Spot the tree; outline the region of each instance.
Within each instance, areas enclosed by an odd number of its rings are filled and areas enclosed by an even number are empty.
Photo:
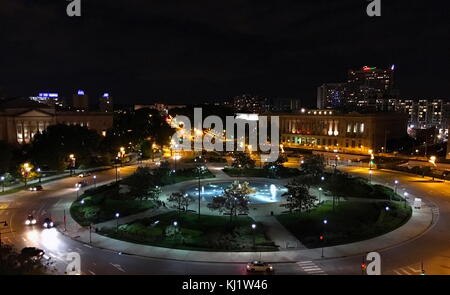
[[[46,131],[35,135],[32,142],[32,147],[30,151],[31,161],[40,167],[47,167],[52,170],[62,170],[66,169],[68,165],[67,161],[69,154],[75,154],[77,165],[90,166],[96,157],[100,141],[100,137],[97,132],[78,125],[73,125],[69,126],[62,124],[49,126]]]
[[[339,173],[331,176],[327,186],[329,191],[331,191],[333,199],[333,212],[335,209],[336,197],[339,204],[339,202],[341,197],[344,198],[347,196],[348,183],[347,179],[349,175]]]
[[[150,188],[147,190],[146,197],[147,200],[150,200],[156,203],[159,203],[159,199],[162,191],[160,187],[159,186],[155,186],[155,187]]]
[[[306,185],[303,184],[300,179],[296,178],[291,181],[291,182],[285,186],[289,190],[282,195],[287,197],[287,203],[280,206],[288,208],[290,212],[297,211],[301,212],[304,210],[308,211],[315,207],[315,201],[318,199],[314,196],[310,195],[309,191]]]
[[[237,216],[238,213],[242,214],[244,213],[248,213],[248,196],[255,191],[250,187],[248,182],[239,183],[239,181],[234,181],[228,188],[224,190],[224,196],[217,196],[213,198],[213,202],[208,204],[208,208],[212,210],[218,210],[221,212],[229,212],[230,216],[230,221],[232,220],[232,216]]]
[[[0,141],[0,175],[10,171],[11,166],[13,159],[13,148],[11,145],[4,141]]]
[[[254,168],[255,166],[255,161],[252,159],[251,158],[249,154],[244,152],[235,152],[234,155],[232,165],[232,167],[237,168]]]
[[[177,208],[179,214],[181,211],[182,210],[187,211],[188,206],[194,201],[194,198],[182,192],[172,192],[168,199],[169,202],[174,204]]]
[[[0,274],[5,275],[20,275],[31,274],[42,275],[52,270],[53,262],[49,261],[44,261],[43,256],[44,252],[39,249],[30,247],[24,248],[19,253],[14,250],[11,246],[7,245],[2,245],[0,248]]]
[[[301,163],[301,168],[304,173],[313,175],[315,177],[322,175],[325,168],[324,159],[325,158],[321,155],[312,155],[309,157],[305,158],[302,164]]]

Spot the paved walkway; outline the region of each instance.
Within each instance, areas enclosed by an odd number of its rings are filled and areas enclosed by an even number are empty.
[[[42,184],[61,179],[70,176],[70,172],[64,172],[62,173],[61,173],[46,177],[41,177],[40,181],[39,182],[39,178],[34,179],[27,182],[27,186],[31,186],[30,185],[42,183]],[[12,190],[14,190],[18,188],[25,188],[24,183],[20,182],[9,186],[1,187],[0,193],[1,192],[3,196],[4,195],[8,195],[11,190],[10,194],[16,192]],[[73,171],[73,175],[77,175],[78,173],[85,172],[89,172],[100,171],[110,169],[113,167],[109,166],[103,166],[105,167],[100,167],[92,168],[81,170],[77,169]]]
[[[281,249],[285,250],[300,249],[306,249],[306,247],[293,235],[281,224],[278,221],[274,216],[254,216],[250,215],[254,220],[263,224],[267,230],[266,233],[269,238]]]
[[[272,252],[221,252],[190,251],[164,248],[137,244],[112,239],[91,232],[92,246],[117,252],[146,257],[176,260],[206,262],[235,263],[244,263],[260,257],[264,260],[272,263],[281,262],[293,262],[307,259],[312,260],[321,259],[321,248],[315,249],[305,249],[298,243],[300,249],[292,250],[286,250],[286,246],[282,251]],[[343,245],[323,248],[325,258],[332,258],[345,257],[364,254],[371,251],[378,251],[400,245],[418,237],[426,231],[433,224],[433,208],[424,203],[423,208],[418,210],[414,209],[411,219],[403,226],[387,234],[364,241]],[[281,244],[287,240],[297,240],[273,218],[264,214],[251,214],[254,218],[270,225],[274,229],[270,233],[277,244]],[[69,214],[65,228],[64,224],[60,224],[56,227],[63,233],[83,243],[89,243],[89,230],[78,225]],[[63,208],[66,212],[77,195],[73,194],[65,198],[65,203],[60,203],[51,215],[62,221]],[[165,193],[173,189],[176,190],[186,186],[189,182],[172,185]],[[119,219],[119,223],[126,222],[126,218]],[[141,215],[152,214],[149,210]],[[114,224],[115,221],[108,221]]]

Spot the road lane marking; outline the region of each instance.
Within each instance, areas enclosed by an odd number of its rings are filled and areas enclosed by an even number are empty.
[[[119,264],[115,264],[111,263],[110,264],[120,271],[125,272],[125,270],[123,270],[121,266]]]

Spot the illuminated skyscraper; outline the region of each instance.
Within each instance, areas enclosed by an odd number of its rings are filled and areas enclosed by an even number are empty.
[[[110,94],[108,93],[104,93],[99,99],[99,107],[101,112],[113,112],[113,100]]]

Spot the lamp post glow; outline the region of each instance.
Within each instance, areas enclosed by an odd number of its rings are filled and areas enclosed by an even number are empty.
[[[41,183],[41,169],[40,168],[36,168],[38,169],[36,170],[38,174],[39,179],[39,183]]]
[[[2,175],[0,179],[2,183],[2,192],[6,191],[5,190],[5,177],[3,176]]]
[[[321,203],[321,199],[322,189],[321,187],[318,188],[319,192],[319,205]]]
[[[69,163],[70,167],[70,176],[74,175],[73,174],[73,171],[76,165],[76,159],[74,155],[75,154],[70,154],[69,157],[70,165]]]
[[[118,213],[115,214],[116,222],[116,232],[118,232],[119,221],[118,220],[120,216],[120,214]]]
[[[252,224],[251,226],[252,228],[253,244],[253,248],[256,252],[256,247],[255,234],[256,224]]]
[[[373,171],[371,170],[369,170],[369,183],[372,183],[372,177]]]
[[[95,175],[93,176],[94,182],[94,187],[97,187],[97,183],[96,182],[97,176]]]
[[[397,189],[399,182],[400,181],[396,180],[394,182],[395,186],[395,190],[394,191],[396,195],[397,193]]]
[[[326,225],[328,222],[326,218],[324,221],[323,219],[323,235],[321,236],[322,242],[322,244],[321,257],[324,258],[324,247],[325,243],[326,229]]]
[[[408,194],[407,192],[404,192],[403,196],[404,194],[404,208],[406,208],[406,206]]]

